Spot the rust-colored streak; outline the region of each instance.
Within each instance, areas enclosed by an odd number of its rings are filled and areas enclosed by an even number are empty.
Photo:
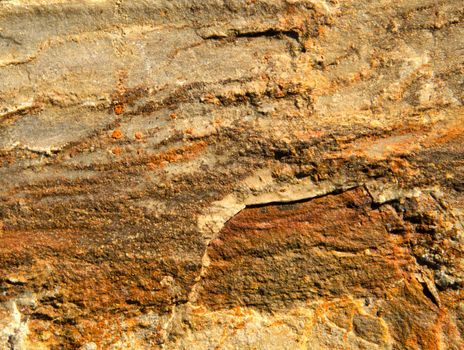
[[[199,141],[185,146],[168,150],[168,151],[157,154],[151,158],[147,165],[152,169],[155,169],[163,166],[169,163],[173,163],[191,160],[197,156],[205,150],[208,144],[204,141]]]

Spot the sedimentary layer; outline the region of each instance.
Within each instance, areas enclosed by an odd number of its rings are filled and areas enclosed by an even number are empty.
[[[461,349],[464,345],[464,226],[464,12],[461,0],[381,1],[354,0],[154,1],[94,0],[76,1],[2,0],[0,10],[0,349]]]

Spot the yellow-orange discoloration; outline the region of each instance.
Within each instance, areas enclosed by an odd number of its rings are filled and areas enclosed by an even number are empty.
[[[119,147],[115,147],[112,149],[112,153],[115,155],[120,155],[122,153],[122,149]]]
[[[117,103],[119,104],[114,105],[113,110],[116,115],[120,115],[124,113],[125,109],[123,104],[121,103]]]
[[[123,138],[124,135],[123,134],[121,130],[119,129],[117,129],[113,131],[111,136],[113,139],[117,139],[118,140],[122,138]]]

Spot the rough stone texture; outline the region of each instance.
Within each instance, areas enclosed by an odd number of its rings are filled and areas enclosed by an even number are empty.
[[[462,0],[311,0],[67,0],[0,0],[0,349],[464,349],[464,9]]]

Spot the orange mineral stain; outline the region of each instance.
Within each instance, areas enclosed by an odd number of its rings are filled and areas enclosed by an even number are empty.
[[[119,147],[115,147],[112,149],[112,153],[115,155],[120,155],[122,153],[122,149]]]
[[[120,115],[124,113],[124,108],[123,104],[119,103],[115,105],[114,105],[113,109],[115,114],[118,115]]]
[[[203,141],[201,141],[185,146],[178,148],[174,148],[164,152],[155,155],[151,157],[150,162],[146,165],[151,169],[155,169],[163,167],[169,163],[173,163],[191,160],[197,156],[205,150],[207,146],[207,143]]]
[[[111,137],[114,139],[121,139],[123,136],[123,134],[120,129],[117,129],[113,131]]]

